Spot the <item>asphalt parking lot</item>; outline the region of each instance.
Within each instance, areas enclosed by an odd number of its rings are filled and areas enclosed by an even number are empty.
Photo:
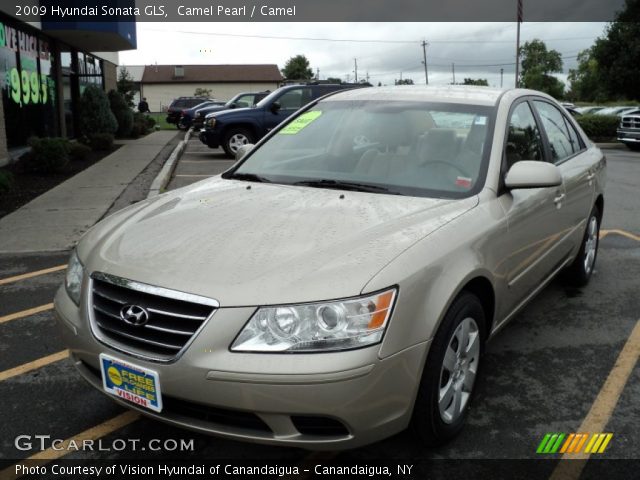
[[[640,459],[640,366],[636,362],[640,348],[640,215],[640,154],[621,150],[607,150],[608,178],[600,247],[595,274],[590,284],[582,289],[566,288],[561,281],[554,281],[488,345],[468,423],[460,437],[445,447],[433,450],[423,449],[405,432],[382,442],[345,453],[325,454],[325,462],[353,459],[364,462],[383,458],[409,464],[421,459],[537,459],[536,448],[547,432],[611,432],[613,436],[601,458]],[[120,451],[70,452],[68,457],[85,459],[160,458],[264,460],[302,462],[308,461],[310,453],[302,450],[241,443],[188,432],[129,413],[83,382],[66,357],[55,326],[51,304],[54,293],[63,280],[67,253],[0,256],[0,393],[2,418],[0,456],[4,466],[39,454],[39,443],[20,451],[13,442],[18,435],[48,435],[56,439],[88,438],[109,440],[120,439],[193,439],[193,451],[133,451],[130,447]],[[219,151],[211,151],[193,137],[169,187],[181,186],[226,169],[230,164]],[[45,455],[60,457],[68,452],[49,451]]]

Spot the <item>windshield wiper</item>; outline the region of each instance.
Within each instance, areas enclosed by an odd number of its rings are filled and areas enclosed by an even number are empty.
[[[343,181],[322,179],[323,180],[306,180],[293,183],[293,185],[314,187],[319,188],[326,188],[351,191],[356,191],[374,193],[383,193],[397,195],[401,195],[401,193],[393,191],[386,187],[374,185]]]
[[[265,177],[252,173],[234,173],[229,177],[227,177],[231,179],[242,180],[253,182],[267,183],[271,183],[271,181]]]

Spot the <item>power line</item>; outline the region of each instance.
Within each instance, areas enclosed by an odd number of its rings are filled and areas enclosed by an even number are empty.
[[[321,37],[299,37],[266,35],[255,35],[227,33],[205,32],[182,30],[172,30],[172,33],[179,33],[210,36],[268,39],[281,40],[292,40],[315,41],[365,43],[400,44],[415,44],[421,42],[418,40],[396,40],[362,39],[329,38]],[[441,40],[430,40],[429,43],[434,44],[478,43],[497,43],[512,44],[513,40],[487,40],[480,38],[473,39]],[[571,37],[543,39],[544,42],[557,41],[586,40],[592,40],[597,37],[589,36],[591,37]],[[154,29],[146,29],[146,31],[161,32],[166,34],[166,30]]]

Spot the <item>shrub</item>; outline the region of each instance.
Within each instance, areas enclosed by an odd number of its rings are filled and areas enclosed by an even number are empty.
[[[81,133],[90,139],[93,135],[106,133],[111,134],[115,134],[118,129],[118,123],[110,108],[109,99],[103,90],[96,86],[90,85],[85,88],[80,100],[80,117]]]
[[[74,142],[70,144],[69,151],[69,155],[72,160],[77,161],[86,161],[91,151],[91,148],[83,143]]]
[[[613,115],[594,115],[583,115],[576,117],[578,123],[591,140],[608,140],[616,137],[617,133],[616,131],[620,123],[620,117]]]
[[[28,140],[31,147],[31,153],[24,160],[26,169],[41,173],[52,173],[62,171],[69,161],[70,142],[67,138],[51,137],[41,138],[33,137]]]
[[[90,146],[92,150],[97,151],[109,151],[113,148],[114,138],[113,134],[105,133],[100,133],[90,136]]]
[[[108,94],[110,105],[110,109],[117,121],[118,125],[116,133],[117,137],[126,137],[130,135],[133,124],[133,112],[128,106],[122,94],[112,89]]]
[[[14,180],[12,173],[8,171],[2,170],[0,170],[0,192],[6,191],[10,190]]]
[[[134,119],[132,133],[132,137],[137,138],[142,135],[147,135],[149,128],[149,123],[148,119],[150,118],[140,112],[136,112],[134,115]]]

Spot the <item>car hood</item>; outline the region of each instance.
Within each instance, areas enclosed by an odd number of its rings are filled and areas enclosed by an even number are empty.
[[[476,205],[477,197],[460,200],[431,199],[271,184],[252,183],[216,178],[156,198],[117,214],[94,227],[83,239],[77,250],[89,272],[100,271],[146,283],[214,298],[224,307],[303,302],[359,295],[368,281],[381,269],[410,246]]]
[[[224,119],[229,118],[235,116],[242,116],[247,113],[251,112],[256,111],[256,107],[248,107],[246,108],[224,109],[221,111],[215,111],[207,115],[207,118],[212,117]]]

